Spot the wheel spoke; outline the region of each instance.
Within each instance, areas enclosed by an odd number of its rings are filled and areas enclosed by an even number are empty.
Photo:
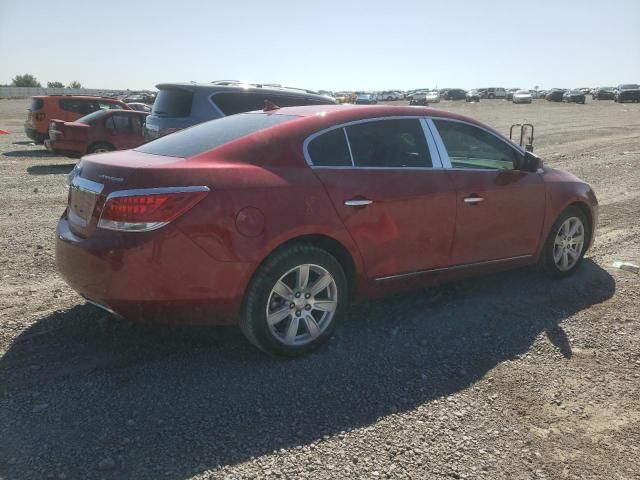
[[[578,235],[580,236],[575,236],[572,238],[572,242],[576,244],[580,244],[583,243],[584,239],[584,236],[582,235]]]
[[[332,300],[318,300],[313,303],[313,307],[311,307],[315,310],[326,312],[331,312],[335,311],[337,306],[337,302]]]
[[[567,251],[569,256],[570,256],[572,260],[574,260],[578,258],[578,256],[577,252],[572,249],[568,249]]]
[[[287,306],[284,307],[276,311],[269,314],[267,318],[267,321],[270,326],[274,326],[289,316],[291,312]]]
[[[297,335],[299,324],[299,317],[296,316],[292,316],[285,335],[285,342],[289,344],[293,344]]]
[[[311,296],[315,296],[327,288],[333,281],[332,277],[328,273],[324,273],[316,282],[310,289]]]
[[[570,229],[569,232],[569,236],[572,236],[576,234],[581,225],[581,224],[577,219],[573,219],[573,224]]]
[[[281,297],[285,299],[289,299],[293,297],[293,293],[290,287],[285,284],[282,280],[281,280],[276,283],[276,284],[273,289],[273,291]]]
[[[560,248],[559,248],[554,251],[554,261],[555,261],[557,265],[562,256],[563,250]]]
[[[569,261],[567,251],[563,251],[561,263],[561,267],[564,269],[567,269]]]
[[[297,286],[299,291],[306,288],[308,283],[309,277],[309,272],[310,270],[309,265],[302,265],[298,268],[297,275]]]
[[[309,333],[313,339],[320,335],[321,331],[314,317],[309,313],[304,317],[305,324]]]

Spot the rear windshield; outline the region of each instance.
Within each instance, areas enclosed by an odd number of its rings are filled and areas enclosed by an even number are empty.
[[[639,87],[638,85],[634,84],[626,84],[621,86],[621,89],[625,90],[630,89],[638,89]]]
[[[209,121],[181,131],[163,137],[135,149],[137,151],[151,154],[186,158],[199,154],[250,134],[299,117],[290,115],[258,114],[240,114]]]
[[[36,111],[42,109],[44,105],[44,101],[41,99],[36,98],[32,98],[32,100],[30,108],[31,111]]]
[[[190,115],[193,101],[193,92],[175,88],[170,89],[164,89],[160,90],[153,105],[152,115],[176,117],[187,117]]]

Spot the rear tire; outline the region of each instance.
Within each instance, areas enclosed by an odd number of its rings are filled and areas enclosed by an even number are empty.
[[[89,150],[90,155],[91,154],[98,153],[103,153],[110,152],[115,150],[114,147],[108,144],[104,143],[98,143],[93,145],[92,145]]]
[[[247,339],[258,348],[270,354],[294,357],[309,353],[328,341],[333,333],[348,302],[348,286],[344,270],[336,259],[326,251],[309,244],[299,244],[287,247],[266,260],[254,276],[246,292],[240,319],[240,328]]]
[[[539,267],[546,274],[555,278],[561,278],[571,275],[582,261],[590,240],[590,225],[585,215],[578,207],[570,206],[561,214],[553,225],[543,248],[539,261]]]

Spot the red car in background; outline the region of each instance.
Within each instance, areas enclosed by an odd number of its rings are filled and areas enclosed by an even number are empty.
[[[61,120],[51,120],[49,128],[49,139],[45,141],[45,146],[49,151],[74,156],[79,156],[90,153],[99,153],[134,148],[144,143],[143,130],[145,119],[148,113],[132,110],[100,110],[72,122],[65,122]]]
[[[574,273],[592,242],[597,221],[597,200],[589,185],[569,173],[543,166],[540,159],[479,122],[453,113],[418,107],[323,105],[275,109],[229,116],[183,130],[131,150],[83,158],[70,176],[69,203],[57,227],[56,265],[68,284],[93,304],[124,317],[145,321],[176,323],[238,323],[249,341],[267,352],[297,356],[312,350],[330,338],[348,302],[481,273],[535,264],[556,278]]]

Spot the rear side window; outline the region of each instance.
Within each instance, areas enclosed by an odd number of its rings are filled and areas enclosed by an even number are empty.
[[[272,94],[268,92],[240,92],[229,92],[217,93],[211,96],[211,100],[222,112],[225,116],[263,109],[265,100],[268,100],[280,107],[301,106],[323,104],[333,104],[332,100],[317,99],[313,97],[309,97],[292,95],[286,95]]]
[[[308,154],[314,166],[351,166],[351,160],[343,128],[338,128],[322,134],[310,141],[307,147]]]
[[[44,101],[42,99],[34,98],[33,98],[31,103],[30,110],[32,111],[36,111],[42,109],[44,105]]]
[[[355,166],[366,167],[389,167],[393,168],[410,167],[432,167],[432,163],[422,128],[418,119],[398,119],[367,122],[346,127],[349,142]]]
[[[250,134],[299,117],[290,115],[256,114],[241,114],[222,118],[199,124],[195,126],[163,137],[137,148],[136,151],[151,154],[186,158],[199,154]]]
[[[62,110],[83,115],[86,115],[100,109],[99,108],[98,104],[95,100],[79,99],[60,99],[59,105]]]
[[[193,100],[193,93],[182,89],[173,88],[171,89],[164,89],[160,90],[154,103],[152,113],[155,115],[175,117],[188,117],[191,112]]]

